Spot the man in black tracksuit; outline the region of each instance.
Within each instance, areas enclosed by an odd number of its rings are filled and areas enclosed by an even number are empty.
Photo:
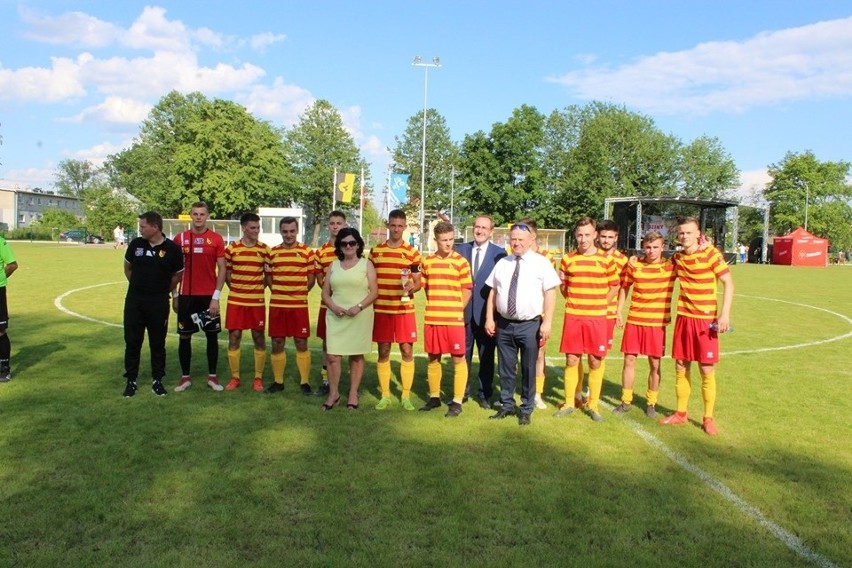
[[[183,255],[181,249],[162,233],[163,220],[160,214],[150,211],[139,216],[139,236],[129,243],[125,256],[124,272],[129,284],[124,307],[125,375],[127,382],[123,397],[131,397],[136,393],[142,343],[147,329],[151,356],[152,392],[159,396],[164,396],[166,391],[161,382],[165,374],[165,362],[166,358],[165,343],[170,308],[169,295],[179,282],[183,271]]]

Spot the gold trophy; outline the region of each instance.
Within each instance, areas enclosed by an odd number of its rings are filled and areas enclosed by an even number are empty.
[[[410,296],[408,294],[407,286],[409,281],[409,277],[411,270],[407,268],[400,270],[401,278],[400,278],[403,294],[400,299],[403,303],[410,301]]]

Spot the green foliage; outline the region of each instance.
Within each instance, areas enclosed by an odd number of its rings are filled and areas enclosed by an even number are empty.
[[[582,107],[571,106],[543,117],[535,108],[524,105],[514,110],[507,123],[495,123],[488,135],[481,131],[465,137],[461,145],[459,210],[469,215],[480,211],[492,214],[499,224],[525,216],[532,216],[544,227],[567,227],[583,215],[599,216],[606,197],[679,195],[719,197],[738,183],[738,172],[733,161],[716,138],[701,137],[686,145],[673,136],[660,132],[651,118],[614,105],[595,102]]]
[[[293,172],[293,176],[284,181],[286,194],[293,196],[293,200],[303,206],[311,219],[313,230],[310,245],[317,246],[320,229],[332,209],[335,168],[338,173],[359,172],[362,165],[368,170],[368,165],[360,157],[359,151],[352,137],[345,129],[339,111],[326,100],[318,100],[306,110],[296,125],[284,133],[284,154]],[[357,198],[353,198],[351,207],[358,208]],[[346,204],[338,204],[338,208],[347,209]]]
[[[185,95],[173,91],[160,100],[143,123],[139,135],[130,148],[109,157],[108,167],[116,187],[122,187],[142,201],[146,208],[156,209],[168,218],[186,212],[191,203],[201,200],[207,202],[213,218],[226,218],[263,206],[290,206],[295,198],[290,169],[285,159],[281,133],[266,122],[254,118],[243,107],[232,102],[219,99],[208,100],[200,93]]]
[[[4,235],[7,240],[49,241],[56,239],[58,235],[57,231],[49,227],[36,225],[12,229],[5,232]]]
[[[112,237],[112,231],[118,224],[126,228],[136,226],[138,213],[140,212],[139,203],[133,200],[123,193],[104,186],[100,187],[88,190],[84,196],[84,205],[86,212],[86,225],[89,232],[100,235],[108,239]]]
[[[852,207],[850,203],[852,188],[848,181],[851,164],[846,161],[819,161],[811,150],[799,153],[788,152],[780,162],[769,166],[769,173],[773,178],[763,195],[771,205],[771,228],[775,234],[783,235],[805,224],[806,210],[808,229],[811,233],[828,238],[835,247],[846,248],[852,246]]]
[[[444,117],[434,109],[428,109],[426,113],[426,149],[425,210],[449,209],[451,201],[452,176],[453,166],[458,163],[459,150],[452,140]],[[408,203],[403,204],[408,213],[415,213],[411,218],[419,220],[419,206],[421,190],[423,145],[423,112],[410,116],[402,137],[395,137],[395,146],[392,151],[393,162],[392,167],[395,172],[410,173]]]
[[[42,211],[41,218],[32,225],[42,228],[58,232],[67,229],[74,228],[80,225],[81,223],[77,216],[69,211],[56,208],[49,208]]]
[[[56,181],[54,183],[60,195],[79,197],[89,188],[101,182],[102,180],[101,171],[87,160],[66,159],[59,162],[57,166],[57,170],[54,175]]]

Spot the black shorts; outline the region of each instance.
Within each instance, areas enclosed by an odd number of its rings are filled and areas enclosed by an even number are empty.
[[[3,285],[0,289],[0,331],[5,331],[8,327],[8,318],[7,297],[6,292],[7,288]]]
[[[191,335],[199,331],[197,326],[192,320],[191,315],[208,309],[211,301],[212,296],[192,296],[178,295],[177,326],[178,324],[177,332],[181,335]]]

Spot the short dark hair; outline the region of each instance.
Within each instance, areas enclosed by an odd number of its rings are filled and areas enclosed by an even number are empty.
[[[163,228],[163,218],[158,212],[154,211],[148,211],[139,215],[137,219],[143,220],[149,225],[156,225],[161,232]]]
[[[279,230],[282,228],[284,224],[291,224],[295,223],[298,229],[298,221],[295,217],[291,216],[285,216],[280,220],[279,225]]]
[[[351,235],[357,243],[357,248],[356,253],[358,258],[362,258],[365,244],[358,230],[351,227],[345,227],[339,231],[336,237],[334,247],[335,253],[339,260],[343,260],[344,256],[342,249],[341,243],[344,238]]]
[[[346,218],[346,214],[343,212],[339,210],[334,210],[329,213],[328,218],[329,220],[333,217],[339,217],[343,219],[345,222]]]
[[[695,224],[700,231],[701,226],[699,220],[692,216],[683,216],[676,219],[676,225],[679,226],[686,224],[691,223]]]
[[[393,209],[395,210],[391,210],[388,216],[388,219],[400,219],[405,220],[407,219],[406,214],[403,209]]]
[[[590,225],[597,231],[597,225],[594,219],[588,216],[586,216],[581,218],[576,221],[573,227],[573,232],[576,232],[577,229],[583,226]]]
[[[260,222],[260,218],[257,214],[249,212],[250,213],[244,213],[240,218],[240,225],[243,226],[250,222]]]
[[[210,210],[208,205],[203,201],[197,201],[190,206],[190,210],[197,208],[202,208],[206,209],[209,213]]]
[[[441,221],[435,224],[433,229],[433,233],[436,239],[442,234],[451,233],[455,234],[455,228],[450,222]]]
[[[617,224],[612,220],[607,219],[600,221],[597,225],[596,229],[598,232],[605,231],[612,231],[618,234],[619,230]]]

